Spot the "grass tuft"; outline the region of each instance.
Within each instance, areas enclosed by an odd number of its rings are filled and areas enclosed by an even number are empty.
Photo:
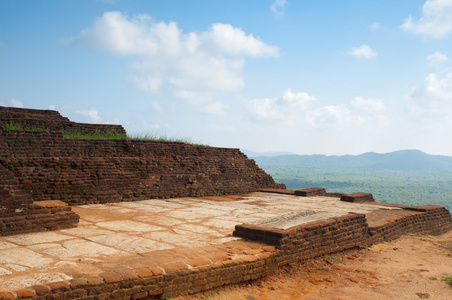
[[[64,138],[69,138],[90,139],[123,139],[127,138],[125,135],[118,132],[114,130],[109,130],[111,131],[103,132],[105,131],[100,131],[92,133],[86,133],[75,131],[62,131],[62,134]]]
[[[9,130],[16,131],[20,130],[27,131],[51,131],[47,128],[43,128],[36,126],[27,126],[20,123],[0,123],[0,127],[1,127],[5,130]]]
[[[125,135],[114,130],[106,131],[100,131],[92,133],[86,133],[75,130],[71,131],[62,131],[63,138],[76,139],[125,139],[146,141],[169,142],[181,143],[191,145],[197,147],[211,147],[208,145],[202,144],[198,142],[195,142],[188,138],[171,138],[166,136],[158,135],[151,133],[142,133],[130,135]],[[35,126],[26,126],[22,124],[18,123],[0,123],[0,127],[1,127],[5,130],[13,130],[36,131],[51,131],[46,128],[42,128]]]
[[[198,147],[209,147],[208,145],[202,144],[198,142],[194,142],[192,139],[188,138],[174,138],[163,135],[157,135],[153,133],[138,133],[131,135],[127,135],[127,138],[133,140],[153,141],[162,142],[170,142],[187,144]]]

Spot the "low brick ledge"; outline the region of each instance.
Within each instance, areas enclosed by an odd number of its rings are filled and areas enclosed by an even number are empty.
[[[349,194],[345,194],[341,196],[341,201],[350,202],[355,202],[353,203],[360,202],[358,203],[365,202],[375,202],[372,194],[368,193],[358,192],[357,193]]]
[[[0,292],[0,299],[156,299],[160,299],[178,294],[190,294],[228,284],[235,284],[265,277],[282,266],[294,263],[302,259],[312,258],[327,253],[331,253],[356,247],[365,247],[371,243],[394,239],[405,233],[440,234],[452,229],[452,221],[449,211],[439,206],[426,206],[417,208],[424,211],[413,212],[405,217],[398,218],[383,228],[369,228],[366,216],[362,214],[352,214],[311,222],[284,230],[248,224],[236,225],[236,231],[241,228],[249,234],[246,238],[266,237],[268,242],[274,242],[278,247],[252,242],[249,247],[237,246],[226,247],[230,256],[226,255],[217,260],[197,258],[186,259],[182,262],[168,262],[158,267],[143,266],[135,269],[119,269],[102,273],[96,276],[83,277],[27,287],[11,292]],[[376,229],[381,230],[379,239],[372,237],[369,233]],[[405,223],[414,220],[413,226],[407,227]],[[421,227],[416,225],[421,223]]]
[[[160,299],[180,293],[193,293],[223,285],[258,279],[267,275],[278,266],[276,262],[277,253],[275,248],[267,245],[253,243],[247,247],[239,247],[233,251],[234,257],[225,256],[221,259],[214,261],[202,257],[188,259],[184,262],[177,262],[162,264],[163,267],[153,267],[145,266],[133,269],[119,269],[112,271],[107,271],[94,276],[86,276],[67,280],[36,285],[8,292],[0,292],[0,299],[22,299],[27,298],[40,299]]]
[[[309,188],[295,191],[295,195],[300,196],[306,197],[315,196],[324,196],[326,195],[326,191],[325,188],[315,187],[311,188]]]

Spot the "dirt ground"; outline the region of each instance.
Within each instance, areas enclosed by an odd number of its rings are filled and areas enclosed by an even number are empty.
[[[305,299],[452,299],[452,231],[440,236],[426,236],[410,235],[391,242],[375,245],[367,249],[356,249],[324,256],[280,269],[276,274],[254,282],[238,285],[224,287],[188,296],[180,296],[172,299],[184,300],[205,299],[228,300]]]

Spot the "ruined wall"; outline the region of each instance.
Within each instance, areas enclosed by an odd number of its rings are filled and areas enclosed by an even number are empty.
[[[71,227],[78,223],[78,217],[64,204],[75,205],[91,203],[107,203],[145,199],[246,193],[258,190],[263,187],[276,188],[285,186],[276,184],[273,179],[237,149],[228,149],[208,147],[197,147],[181,143],[121,140],[68,139],[63,137],[62,132],[74,132],[86,134],[116,131],[125,137],[126,133],[122,125],[103,125],[75,123],[60,115],[57,111],[0,107],[0,236],[21,233]],[[18,124],[25,128],[42,129],[39,131],[17,130],[5,130],[11,124]]]
[[[89,134],[114,131],[121,135],[126,136],[126,132],[122,125],[91,124],[71,122],[68,118],[62,116],[58,111],[48,110],[29,109],[6,107],[0,106],[0,128],[6,124],[20,124],[25,127],[31,128],[33,127],[49,131],[68,132],[76,132],[84,134]]]
[[[31,196],[26,192],[15,178],[11,172],[6,169],[0,163],[0,236],[32,232],[51,230],[73,227],[79,222],[79,216],[72,212],[70,207],[59,201],[41,202],[34,202]]]
[[[231,149],[208,147],[198,147],[181,143],[123,140],[66,139],[58,132],[9,131],[0,129],[0,164],[10,171],[26,191],[31,194],[34,201],[51,200],[60,200],[72,205],[139,200],[143,199],[249,193],[264,187],[283,187],[275,183],[273,179],[237,149]]]

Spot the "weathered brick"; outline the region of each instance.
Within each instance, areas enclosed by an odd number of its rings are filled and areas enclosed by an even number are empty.
[[[51,288],[47,286],[41,285],[36,285],[32,286],[32,287],[35,291],[37,295],[44,295],[50,292],[51,290]]]
[[[112,272],[103,272],[105,273],[101,273],[99,276],[103,278],[106,283],[113,283],[121,281],[122,279],[120,275],[120,274]]]
[[[13,300],[18,298],[13,293],[9,292],[0,292],[0,299],[9,300]]]
[[[147,268],[137,268],[139,269],[134,269],[134,271],[138,276],[140,278],[145,278],[154,276],[154,274],[151,269]]]
[[[208,258],[200,257],[199,258],[195,258],[186,260],[185,263],[191,266],[192,267],[196,267],[201,266],[208,265],[212,263]]]
[[[57,281],[59,282],[55,282],[47,283],[47,284],[53,292],[54,291],[66,291],[70,289],[70,285],[69,282],[65,281]]]
[[[16,291],[16,294],[18,298],[31,298],[36,295],[36,291],[32,288],[25,288]]]

